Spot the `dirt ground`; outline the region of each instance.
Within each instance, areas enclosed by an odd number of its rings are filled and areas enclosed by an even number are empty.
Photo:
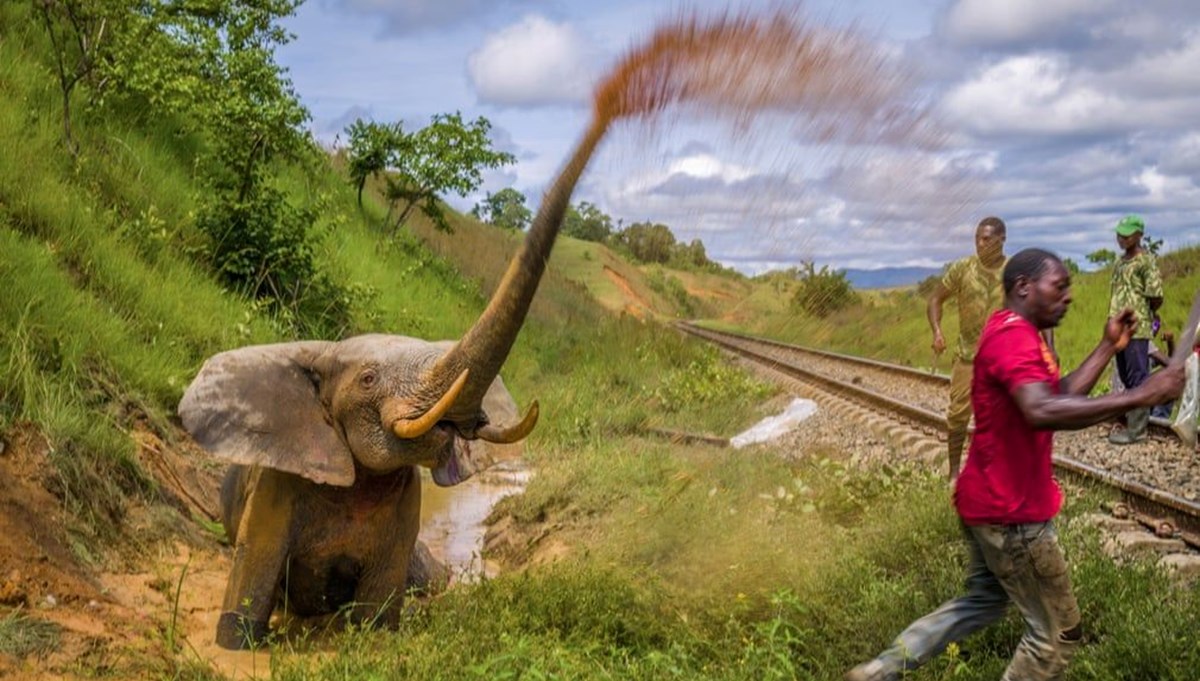
[[[88,563],[70,545],[69,520],[59,499],[49,492],[50,446],[28,425],[9,432],[0,456],[0,612],[0,619],[17,617],[50,622],[60,627],[59,642],[52,651],[19,658],[0,652],[0,677],[13,679],[138,678],[170,676],[179,665],[212,666],[231,678],[263,677],[269,668],[265,653],[233,653],[217,648],[212,640],[229,565],[227,550],[198,523],[187,517],[215,518],[218,466],[196,466],[204,457],[168,447],[149,431],[136,432],[141,464],[158,479],[168,503],[163,506],[138,506],[127,509],[126,527],[131,543]]]

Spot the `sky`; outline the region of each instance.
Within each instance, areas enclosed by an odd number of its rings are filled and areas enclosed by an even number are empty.
[[[1144,216],[1149,237],[1163,239],[1167,250],[1200,242],[1200,1],[1173,0],[807,0],[802,9],[815,22],[858,31],[913,81],[912,92],[941,121],[947,141],[937,149],[823,147],[798,138],[788,121],[766,117],[741,130],[684,120],[653,136],[623,129],[610,134],[573,195],[573,202],[589,201],[624,224],[648,220],[668,225],[680,241],[702,240],[710,258],[748,274],[792,267],[806,259],[835,268],[934,266],[972,252],[974,225],[985,215],[998,215],[1008,223],[1008,252],[1037,245],[1088,266],[1085,254],[1116,247],[1113,226],[1128,212]],[[466,211],[487,193],[514,186],[535,206],[588,121],[590,93],[598,77],[659,22],[686,8],[710,12],[784,6],[788,0],[661,2],[558,0],[308,0],[284,24],[296,37],[276,53],[312,115],[311,130],[325,144],[344,142],[344,128],[357,118],[423,127],[434,114],[460,111],[467,120],[484,115],[493,125],[493,145],[515,155],[518,163],[486,174],[484,186],[468,197],[446,196],[453,206]]]

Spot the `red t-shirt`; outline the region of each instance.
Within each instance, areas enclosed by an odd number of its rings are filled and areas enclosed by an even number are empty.
[[[982,333],[974,363],[972,403],[976,424],[966,463],[957,481],[955,499],[957,511],[966,525],[1035,523],[1049,521],[1059,512],[1062,502],[1062,492],[1053,476],[1052,465],[1053,430],[1035,430],[1026,421],[1012,395],[1021,385],[1040,382],[1047,383],[1055,394],[1059,391],[1060,373],[1053,354],[1034,325],[1013,311],[1003,309],[991,314]]]

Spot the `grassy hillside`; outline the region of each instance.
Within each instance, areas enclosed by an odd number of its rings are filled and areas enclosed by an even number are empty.
[[[552,256],[551,267],[558,273],[577,284],[603,308],[612,312],[623,313],[642,319],[661,321],[682,318],[710,318],[723,317],[753,289],[746,279],[733,275],[680,270],[657,264],[637,264],[602,243],[561,237]],[[441,252],[446,252],[447,257],[458,258],[451,246],[456,240],[441,238],[436,234],[422,234]],[[462,267],[468,271],[475,267],[463,260]]]

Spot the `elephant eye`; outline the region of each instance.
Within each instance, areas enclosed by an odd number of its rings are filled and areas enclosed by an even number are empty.
[[[365,371],[360,377],[360,385],[365,388],[370,388],[374,386],[378,379],[377,374],[373,371]]]

